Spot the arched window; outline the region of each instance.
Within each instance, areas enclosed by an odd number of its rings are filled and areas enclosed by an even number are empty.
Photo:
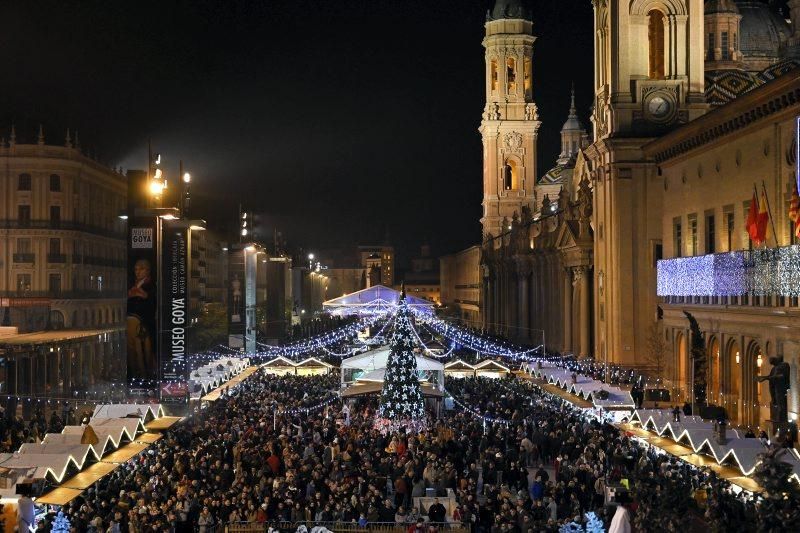
[[[648,14],[649,68],[649,75],[650,79],[660,79],[665,76],[664,65],[664,43],[665,39],[664,22],[664,16],[662,12],[657,10],[651,10]]]
[[[53,330],[59,330],[64,329],[65,325],[65,320],[64,315],[61,311],[57,310],[50,310],[50,325]]]
[[[491,88],[492,91],[496,91],[498,84],[498,77],[497,60],[493,58],[490,63]]]
[[[503,188],[507,191],[518,189],[519,180],[518,179],[518,168],[516,162],[512,160],[508,160],[504,166],[503,171]]]
[[[508,93],[511,94],[516,92],[516,62],[515,58],[507,58],[507,75]]]

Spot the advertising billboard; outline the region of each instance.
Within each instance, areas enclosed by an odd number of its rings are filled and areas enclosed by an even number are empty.
[[[159,219],[153,216],[130,217],[128,226],[127,301],[126,331],[127,335],[127,376],[131,390],[153,390],[158,380],[159,358],[158,359],[159,337],[158,310],[159,257],[158,229]]]
[[[163,222],[162,268],[162,295],[159,314],[161,318],[160,370],[160,397],[162,403],[181,403],[186,401],[188,396],[188,360],[189,304],[190,231],[185,223],[167,220]]]

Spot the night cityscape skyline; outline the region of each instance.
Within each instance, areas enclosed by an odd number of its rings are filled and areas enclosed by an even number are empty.
[[[140,3],[122,7],[95,1],[69,5],[53,1],[43,13],[34,15],[32,5],[16,4],[8,8],[9,32],[0,39],[5,50],[0,65],[15,73],[0,97],[0,132],[7,138],[13,122],[20,142],[34,142],[41,123],[48,143],[62,143],[67,128],[78,130],[83,148],[110,166],[145,168],[148,139],[175,179],[180,158],[195,176],[194,199],[197,211],[214,224],[233,226],[239,202],[262,217],[266,238],[277,227],[292,244],[310,249],[328,244],[381,243],[386,233],[411,256],[426,239],[442,254],[478,242],[481,189],[478,115],[483,101],[481,35],[489,0],[435,2],[312,2]],[[586,122],[591,102],[591,38],[591,3],[580,0],[533,5],[536,22],[534,89],[543,122],[540,134],[540,171],[548,168],[558,155],[558,133],[569,108],[569,89],[575,82],[579,113]],[[329,212],[328,204],[360,207]],[[412,204],[415,217],[403,216]]]
[[[0,40],[0,366],[0,533],[528,533],[795,532],[800,508],[800,0],[192,0],[121,2],[44,0],[3,4]]]

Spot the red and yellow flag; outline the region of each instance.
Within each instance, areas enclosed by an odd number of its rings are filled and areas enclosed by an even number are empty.
[[[767,201],[765,192],[762,190],[759,201],[758,222],[758,235],[756,240],[759,244],[767,241],[767,232],[770,218],[769,214]]]
[[[750,240],[757,244],[758,232],[758,200],[755,190],[751,200],[746,223],[746,227]]]
[[[800,240],[800,195],[798,195],[798,191],[796,187],[793,192],[792,198],[790,203],[789,214],[789,218],[794,224],[794,228],[795,236]]]

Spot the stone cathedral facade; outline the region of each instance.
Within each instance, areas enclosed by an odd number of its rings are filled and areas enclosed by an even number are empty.
[[[696,317],[707,342],[709,403],[725,407],[732,422],[757,425],[770,417],[767,387],[754,379],[770,372],[769,356],[781,356],[791,365],[790,417],[800,414],[800,270],[779,259],[800,254],[800,241],[788,211],[796,188],[800,120],[800,0],[790,0],[785,14],[771,2],[720,0],[593,0],[595,48],[594,102],[588,132],[572,102],[561,132],[562,150],[552,169],[540,173],[536,153],[540,123],[534,97],[535,21],[522,0],[497,0],[485,23],[486,100],[480,128],[484,157],[483,239],[479,257],[461,253],[479,273],[480,301],[474,303],[483,329],[531,344],[546,343],[548,350],[631,367],[652,367],[651,347],[655,338],[664,340],[662,382],[680,402],[690,394],[693,368],[688,351],[690,336],[685,310]],[[750,242],[744,222],[756,187],[770,203],[772,227],[765,245]]]

